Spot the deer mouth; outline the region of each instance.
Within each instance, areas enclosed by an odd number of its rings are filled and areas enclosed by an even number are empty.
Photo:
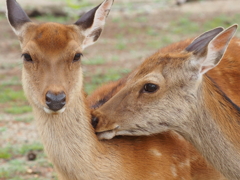
[[[96,132],[96,134],[99,140],[107,139],[111,139],[116,136],[117,132],[117,130],[119,127],[120,126],[116,126],[114,129],[100,132]]]
[[[64,107],[57,111],[54,111],[46,107],[44,107],[44,111],[48,114],[60,114],[64,112],[66,108],[65,105]]]

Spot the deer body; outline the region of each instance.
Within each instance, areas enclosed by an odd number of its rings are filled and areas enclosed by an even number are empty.
[[[63,25],[55,23],[47,23],[39,24],[33,23],[15,0],[7,0],[7,14],[10,24],[20,40],[22,51],[23,61],[22,80],[23,88],[28,100],[33,108],[34,115],[39,133],[43,143],[45,151],[53,164],[58,174],[60,180],[108,180],[112,179],[123,180],[129,179],[134,180],[151,180],[160,179],[165,180],[184,179],[188,180],[193,179],[199,180],[212,179],[217,180],[223,177],[221,174],[206,163],[204,159],[179,135],[173,132],[169,132],[150,137],[124,137],[118,138],[108,141],[98,141],[97,137],[91,124],[90,109],[87,104],[86,98],[82,88],[82,71],[80,63],[82,52],[86,47],[92,44],[97,40],[101,33],[107,16],[113,1],[107,0],[95,8],[86,13],[74,25]],[[200,166],[202,171],[198,171]]]
[[[230,40],[236,29],[236,25],[224,31],[220,28],[207,32],[197,38],[182,52],[159,52],[150,57],[135,71],[133,76],[126,81],[126,86],[110,100],[94,113],[100,122],[96,125],[96,130],[99,134],[99,138],[104,139],[109,139],[116,135],[148,135],[163,132],[169,130],[174,130],[178,132],[196,147],[212,165],[230,179],[240,179],[240,175],[239,171],[240,167],[240,135],[239,131],[240,113],[239,109],[217,86],[205,73],[217,65],[222,58]],[[237,52],[234,48],[232,55],[230,51],[226,53],[225,58],[229,58],[229,64],[225,67],[227,72],[232,66],[230,63],[237,59]],[[239,84],[232,84],[233,90],[226,91],[233,96],[233,101],[239,103],[239,98],[235,90],[239,89]],[[239,72],[231,76],[230,82],[237,83]],[[234,39],[233,44],[237,44],[240,40]],[[223,82],[221,86],[227,89]],[[214,74],[214,68],[211,73]],[[216,76],[215,79],[219,80]]]

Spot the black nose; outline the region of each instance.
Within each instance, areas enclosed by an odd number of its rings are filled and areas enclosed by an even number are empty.
[[[49,91],[46,94],[46,103],[50,110],[55,111],[57,111],[61,109],[66,103],[66,97],[65,93],[61,92],[62,93],[55,94]]]
[[[94,129],[97,127],[98,121],[99,121],[97,117],[92,116],[92,121],[91,122]]]

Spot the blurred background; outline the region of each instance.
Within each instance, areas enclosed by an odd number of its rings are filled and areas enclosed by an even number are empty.
[[[115,0],[114,4],[107,21],[104,32],[96,44],[86,49],[82,61],[84,68],[85,91],[89,94],[102,84],[116,80],[127,74],[141,63],[147,57],[162,47],[178,41],[197,36],[206,31],[219,26],[227,27],[235,23],[240,23],[240,0],[142,0]],[[5,17],[5,1],[1,0],[0,5],[0,180],[44,180],[57,179],[52,166],[48,161],[43,151],[43,147],[37,134],[30,107],[27,102],[21,86],[21,71],[22,63],[20,47],[18,40],[12,31]],[[49,21],[67,24],[73,23],[85,12],[101,3],[102,0],[17,0],[26,11],[33,21],[40,22],[45,22]],[[240,35],[239,30],[236,36]]]

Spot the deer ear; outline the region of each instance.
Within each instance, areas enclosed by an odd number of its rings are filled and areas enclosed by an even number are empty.
[[[222,27],[218,27],[218,28],[213,29],[204,33],[193,40],[192,42],[185,50],[189,52],[193,52],[193,54],[200,54],[204,53],[204,51],[211,40],[217,36],[218,34],[224,30]]]
[[[234,35],[236,31],[238,26],[234,25],[228,28],[229,29],[224,30],[221,28],[217,28],[207,32],[195,39],[186,49],[188,51],[193,53],[194,58],[191,59],[192,63],[195,64],[200,64],[200,68],[199,70],[200,74],[203,74],[218,65],[218,64],[221,60],[228,46],[230,41]]]
[[[23,25],[24,25],[29,22],[31,22],[31,21],[27,15],[21,7],[16,1],[17,0],[7,0],[7,8],[6,15],[10,24],[14,31],[16,35],[20,35],[20,34],[22,30]]]
[[[84,14],[75,24],[76,25],[80,27],[85,38],[82,45],[82,49],[86,48],[86,47],[91,45],[95,43],[101,34],[107,17],[110,11],[110,9],[113,3],[113,0],[105,0],[103,3]]]

